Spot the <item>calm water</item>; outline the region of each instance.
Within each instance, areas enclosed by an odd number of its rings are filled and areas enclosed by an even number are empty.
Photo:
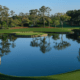
[[[0,36],[0,54],[1,60],[0,65],[1,63],[0,68],[0,72],[3,74],[15,76],[45,76],[58,74],[67,72],[75,70],[80,69],[80,49],[79,51],[80,45],[79,40],[77,40],[74,36],[70,37],[70,35],[62,34],[54,34],[54,35],[43,37],[26,38],[21,38],[17,37],[19,38],[13,36],[7,35]]]

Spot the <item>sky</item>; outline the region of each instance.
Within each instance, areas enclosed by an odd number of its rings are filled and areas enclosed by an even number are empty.
[[[29,13],[29,10],[34,9],[38,9],[42,7],[42,6],[49,7],[51,10],[50,14],[54,14],[53,15],[56,13],[60,12],[61,13],[65,13],[69,10],[76,10],[80,9],[80,0],[0,0],[0,5],[5,6],[9,8],[9,11],[13,10],[15,13],[15,14],[19,14],[21,12],[25,13]]]

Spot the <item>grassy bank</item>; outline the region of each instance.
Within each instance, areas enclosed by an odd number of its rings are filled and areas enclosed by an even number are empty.
[[[21,29],[4,29],[0,30],[0,33],[6,33],[19,32],[24,32],[29,31],[42,32],[73,32],[70,30],[75,28],[62,28],[64,29],[60,28],[29,28],[23,29],[25,28]]]
[[[0,80],[80,80],[80,70],[75,70],[77,71],[74,71],[62,74],[54,75],[49,76],[35,77],[22,77],[10,76],[2,74],[0,74]]]

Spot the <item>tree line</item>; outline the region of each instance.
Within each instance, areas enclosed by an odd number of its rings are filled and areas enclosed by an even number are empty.
[[[71,18],[72,19],[68,20],[68,24],[72,26],[80,26],[80,9],[78,10],[70,10],[65,13],[69,16],[71,16]]]
[[[69,26],[72,22],[73,23],[80,25],[79,20],[80,20],[79,17],[80,17],[79,14],[80,10],[76,11],[78,10],[70,11],[65,12],[67,13],[56,13],[53,15],[54,14],[50,15],[50,13],[51,9],[48,7],[42,6],[41,8],[37,9],[35,9],[29,10],[29,13],[26,13],[20,12],[18,15],[16,14],[15,13],[12,9],[9,13],[9,8],[5,6],[0,5],[0,28],[6,28],[18,26],[24,27],[22,26],[31,27],[29,26],[42,27],[42,25],[45,29],[45,25],[46,26],[50,27],[51,25],[55,25],[55,29],[57,25],[61,25],[63,29],[63,23],[66,22],[67,22]]]

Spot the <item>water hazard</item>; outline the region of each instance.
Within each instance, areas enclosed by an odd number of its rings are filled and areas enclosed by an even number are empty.
[[[45,76],[58,74],[67,72],[75,70],[80,69],[80,39],[79,39],[75,36],[72,34],[54,34],[46,36],[40,37],[17,37],[13,35],[7,34],[1,34],[0,37],[0,73],[8,75],[17,76]]]

